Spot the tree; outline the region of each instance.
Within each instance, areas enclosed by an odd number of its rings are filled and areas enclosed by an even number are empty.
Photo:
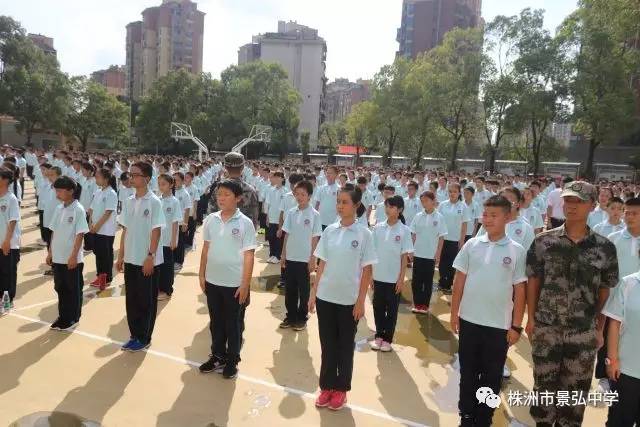
[[[412,65],[405,82],[406,87],[405,92],[408,99],[408,103],[411,107],[406,112],[408,120],[408,132],[407,139],[409,146],[405,147],[405,151],[410,152],[414,152],[415,156],[414,165],[419,169],[428,140],[432,141],[431,151],[433,152],[433,143],[435,140],[435,124],[437,112],[435,94],[433,90],[435,79],[434,65],[432,61],[432,57],[428,55],[420,55]]]
[[[405,79],[410,69],[411,61],[399,56],[392,65],[383,66],[375,76],[372,83],[372,101],[377,107],[377,116],[375,121],[376,131],[370,130],[371,135],[375,133],[383,150],[383,162],[386,167],[390,166],[392,158],[406,123],[407,99],[405,95]]]
[[[60,72],[58,63],[54,57],[45,54],[29,40],[23,37],[16,36],[14,39],[7,41],[2,50],[7,53],[3,59],[4,65],[0,87],[0,107],[2,111],[14,117],[17,121],[16,129],[27,136],[27,144],[31,144],[32,136],[37,129],[50,129],[58,131],[62,129],[69,104],[69,81],[66,75]]]
[[[566,64],[559,48],[559,44],[543,26],[544,19],[542,10],[532,10],[527,8],[522,11],[511,27],[512,36],[515,40],[515,49],[517,53],[517,58],[513,64],[516,77],[516,91],[518,95],[518,100],[512,111],[515,129],[525,129],[530,142],[529,148],[532,152],[532,171],[535,175],[539,173],[542,152],[546,136],[554,121],[564,119],[568,110],[566,102],[567,94]]]
[[[360,155],[364,148],[371,145],[372,140],[371,135],[375,134],[376,130],[376,123],[378,116],[378,109],[377,105],[369,101],[365,101],[357,104],[353,107],[351,112],[347,118],[345,124],[345,128],[347,135],[347,139],[350,144],[356,147],[355,165],[360,165]]]
[[[71,81],[72,91],[72,106],[66,120],[65,133],[78,139],[81,145],[81,150],[85,152],[89,138],[99,136],[103,136],[115,140],[126,136],[128,128],[128,107],[119,101],[112,95],[108,94],[106,90],[102,85],[82,77],[76,77]]]
[[[582,134],[589,145],[585,167],[585,175],[593,178],[593,162],[596,148],[602,144],[613,143],[637,129],[638,119],[635,113],[635,102],[631,76],[638,70],[637,53],[635,49],[629,49],[628,40],[637,39],[640,26],[637,22],[628,29],[636,32],[619,33],[620,21],[626,20],[625,16],[635,10],[637,16],[640,6],[634,6],[625,1],[615,0],[581,0],[579,9],[564,22],[561,33],[563,45],[568,54],[571,67],[570,91],[575,106],[573,116],[577,133]]]
[[[456,28],[446,34],[442,44],[429,52],[434,64],[434,87],[435,104],[438,109],[437,113],[440,126],[451,136],[451,146],[449,166],[450,171],[456,169],[456,160],[461,142],[468,136],[474,126],[477,119],[478,103],[478,89],[481,71],[482,59],[482,35],[479,29],[462,29]]]
[[[331,164],[333,157],[337,152],[337,146],[345,144],[347,137],[347,131],[344,122],[325,122],[320,126],[319,135],[319,146],[325,147]]]
[[[481,78],[481,101],[483,116],[483,128],[488,154],[488,165],[487,169],[493,172],[503,138],[515,131],[519,131],[522,129],[514,129],[516,126],[511,113],[518,100],[518,94],[516,90],[516,78],[513,65],[516,53],[515,38],[516,32],[513,27],[517,24],[517,17],[498,16],[486,26],[485,33],[483,64]]]

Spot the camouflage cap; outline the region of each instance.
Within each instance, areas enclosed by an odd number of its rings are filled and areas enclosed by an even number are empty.
[[[596,187],[588,182],[582,181],[573,181],[565,185],[561,194],[561,197],[568,197],[572,196],[577,197],[584,201],[590,200],[595,201],[597,197]]]
[[[224,157],[224,167],[240,167],[244,166],[244,157],[242,154],[235,152],[228,152]]]

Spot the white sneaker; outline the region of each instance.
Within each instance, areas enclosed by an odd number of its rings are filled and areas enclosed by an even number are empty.
[[[383,342],[381,338],[375,338],[375,340],[371,341],[369,344],[371,349],[375,351],[376,351],[380,350]]]
[[[511,376],[511,372],[507,365],[504,365],[503,370],[503,378],[510,378]]]
[[[390,352],[392,351],[392,347],[391,344],[385,341],[383,341],[380,347],[380,351],[383,352]]]
[[[174,271],[180,271],[182,268],[183,267],[182,264],[174,263]]]

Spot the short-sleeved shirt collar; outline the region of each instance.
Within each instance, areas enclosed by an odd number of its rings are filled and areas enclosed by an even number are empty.
[[[141,199],[148,200],[153,194],[152,192],[148,190],[146,194],[140,198],[137,197],[135,193],[135,191],[133,195],[135,199]]]
[[[349,226],[345,226],[342,224],[342,220],[339,220],[338,223],[338,228],[343,228],[347,230],[351,231],[355,230],[356,227],[358,227],[358,225],[357,221],[352,224]]]
[[[509,243],[510,239],[506,234],[499,240],[495,242],[489,240],[488,232],[478,237],[479,241],[480,241],[484,243],[495,244],[501,246],[505,245]]]
[[[228,221],[230,221],[239,218],[241,214],[241,212],[239,208],[236,208],[236,210],[232,216],[230,217]],[[221,215],[222,213],[221,209],[220,211],[218,211],[213,214],[216,218],[220,219],[220,221],[224,222]]]

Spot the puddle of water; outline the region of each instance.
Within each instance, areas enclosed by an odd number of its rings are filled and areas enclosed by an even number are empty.
[[[87,420],[77,415],[63,412],[39,412],[21,418],[8,426],[13,427],[100,427],[100,423],[93,421]]]

